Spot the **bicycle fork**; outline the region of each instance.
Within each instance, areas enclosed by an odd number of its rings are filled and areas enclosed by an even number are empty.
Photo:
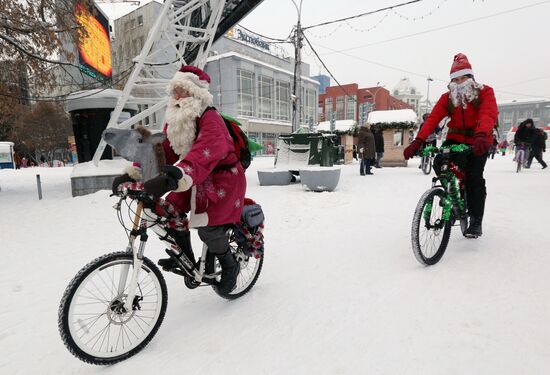
[[[136,289],[138,285],[138,280],[143,262],[143,255],[148,237],[146,231],[147,225],[147,221],[140,217],[143,209],[143,205],[140,201],[137,206],[132,229],[130,233],[129,242],[125,251],[133,253],[133,272],[129,276],[130,265],[130,264],[123,265],[122,268],[117,291],[119,298],[123,296],[128,277],[130,276],[130,280],[127,290],[127,297],[124,306],[125,311],[128,312],[132,311],[134,304],[134,300],[136,296]],[[139,246],[136,250],[135,241],[138,235],[140,236],[140,241]]]

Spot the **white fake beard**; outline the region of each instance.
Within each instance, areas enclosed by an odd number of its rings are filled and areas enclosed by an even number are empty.
[[[202,101],[191,97],[176,100],[172,98],[169,101],[166,112],[166,122],[168,123],[167,136],[172,148],[181,158],[185,157],[191,148],[196,136],[196,119],[202,115],[203,109]]]
[[[460,84],[457,84],[453,82],[449,83],[448,87],[449,91],[449,95],[455,108],[461,106],[464,108],[466,108],[468,102],[472,102],[474,100],[479,97],[479,92],[483,87],[483,85],[478,83],[471,78],[469,78]]]

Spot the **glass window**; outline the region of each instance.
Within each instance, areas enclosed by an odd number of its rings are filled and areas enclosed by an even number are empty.
[[[346,96],[346,115],[345,119],[350,119],[355,120],[356,114],[356,95]]]
[[[403,130],[397,129],[394,130],[393,145],[396,146],[402,146],[403,144],[403,137],[404,133]]]
[[[290,119],[290,83],[288,82],[276,81],[276,118],[280,120],[289,121]]]
[[[143,24],[143,16],[141,15],[139,15],[137,19],[138,25],[138,26],[142,26]]]
[[[332,112],[333,110],[333,98],[331,97],[327,97],[325,100],[325,111],[328,112]]]
[[[274,154],[276,150],[277,134],[273,133],[262,133],[262,138],[263,154],[269,155],[273,155]]]
[[[273,83],[273,79],[269,77],[263,76],[259,76],[258,81],[258,91],[259,101],[258,114],[260,118],[264,118],[271,119],[273,116],[272,106],[273,102],[272,97]]]
[[[345,112],[344,114],[345,107],[345,103],[344,96],[338,96],[336,99],[336,120],[343,120],[345,117]]]
[[[238,69],[237,74],[238,106],[238,114],[245,116],[253,116],[254,108],[254,73],[247,71]]]

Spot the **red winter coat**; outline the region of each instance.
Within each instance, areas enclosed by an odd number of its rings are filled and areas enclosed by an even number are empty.
[[[241,215],[246,188],[246,180],[243,168],[235,152],[233,141],[220,114],[214,110],[207,110],[197,122],[197,137],[185,158],[181,160],[173,150],[168,139],[163,144],[167,164],[172,164],[181,168],[192,180],[192,188],[184,192],[174,192],[167,195],[167,200],[174,204],[181,212],[191,212],[190,219],[190,226],[197,227],[219,225],[238,222]],[[167,133],[167,125],[163,131]]]
[[[498,109],[493,89],[485,84],[479,93],[479,97],[476,104],[470,101],[464,109],[460,106],[453,109],[448,126],[449,128],[446,139],[468,144],[472,145],[475,133],[482,133],[486,134],[489,144],[493,144],[493,130],[498,118]],[[435,129],[441,120],[449,115],[449,92],[442,95],[434,107],[418,134],[417,137],[424,141]]]

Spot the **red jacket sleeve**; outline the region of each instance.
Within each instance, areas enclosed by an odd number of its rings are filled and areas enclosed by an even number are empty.
[[[476,128],[476,132],[484,133],[488,136],[492,135],[493,129],[497,121],[498,117],[498,109],[494,92],[492,88],[488,86],[484,86],[484,87],[480,92],[480,103],[478,111],[478,123]]]
[[[440,98],[434,107],[418,133],[416,137],[424,141],[431,134],[432,134],[442,119],[448,116],[448,111],[447,107],[449,98],[448,97],[448,93],[444,93]]]

